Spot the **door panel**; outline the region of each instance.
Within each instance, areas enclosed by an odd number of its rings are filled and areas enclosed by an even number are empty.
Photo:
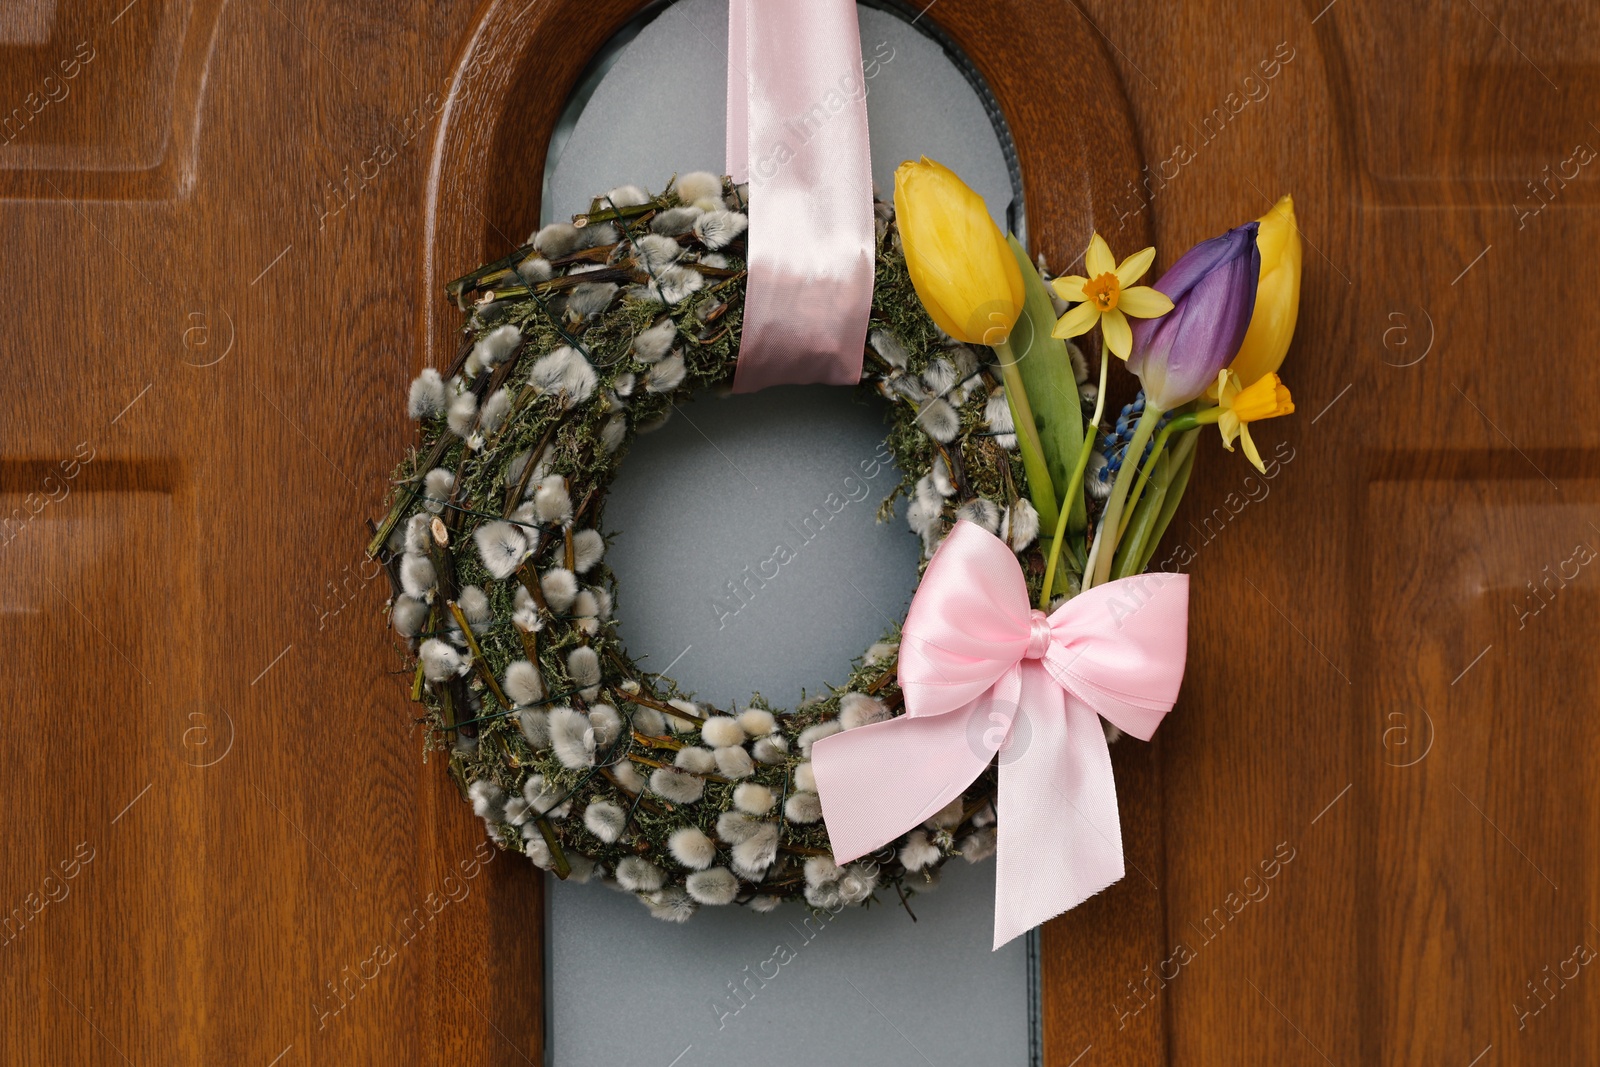
[[[1222,17],[1211,8],[1084,8],[1111,33],[1148,161],[1189,137],[1197,158],[1153,197],[1159,246],[1176,249],[1292,190],[1308,244],[1299,337],[1285,368],[1300,411],[1271,431],[1294,451],[1275,478],[1245,484],[1246,470],[1214,451],[1177,521],[1195,550],[1190,659],[1184,697],[1157,741],[1163,785],[1165,944],[1194,952],[1153,995],[1141,989],[1145,961],[1085,1002],[1087,1021],[1054,1029],[1051,1046],[1065,1063],[1091,1040],[1108,1063],[1162,1062],[1126,1039],[1162,1032],[1167,1062],[1498,1063],[1584,1062],[1597,1056],[1592,996],[1580,976],[1532,990],[1600,933],[1587,925],[1595,900],[1587,693],[1593,673],[1594,615],[1584,609],[1586,566],[1520,630],[1516,606],[1582,542],[1600,549],[1593,495],[1596,377],[1567,354],[1593,343],[1595,313],[1566,299],[1589,273],[1574,253],[1593,232],[1590,184],[1547,175],[1597,136],[1580,116],[1595,100],[1582,57],[1593,45],[1592,12],[1512,5],[1411,5],[1404,9],[1321,3]],[[1213,137],[1197,126],[1256,66],[1255,96]],[[1244,881],[1281,841],[1295,852],[1257,901],[1247,899]],[[1282,41],[1295,53],[1269,81],[1257,63]],[[1205,923],[1233,891],[1246,903],[1224,923]],[[1148,1003],[1122,1030],[1116,1012]],[[1526,300],[1504,301],[1509,280]]]
[[[1597,680],[1591,638],[1582,624],[1595,618],[1597,585],[1584,583],[1600,540],[1592,524],[1599,509],[1594,478],[1542,455],[1561,492],[1533,469],[1533,456],[1514,465],[1485,462],[1454,477],[1375,481],[1369,485],[1368,513],[1388,518],[1395,551],[1372,563],[1369,603],[1386,605],[1364,660],[1388,734],[1383,763],[1366,769],[1370,801],[1358,810],[1369,857],[1358,894],[1374,921],[1366,957],[1377,994],[1382,1063],[1422,1063],[1448,1048],[1469,1058],[1491,1042],[1535,1062],[1583,1062],[1593,1053],[1592,1013],[1584,979],[1598,934],[1590,924],[1596,891],[1593,764],[1600,744],[1592,714]]]

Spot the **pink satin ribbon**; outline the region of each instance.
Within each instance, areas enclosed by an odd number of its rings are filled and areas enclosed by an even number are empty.
[[[1031,607],[1021,566],[1005,543],[978,525],[962,520],[939,548],[924,574],[903,628],[897,673],[907,706],[905,715],[824,738],[813,747],[813,768],[836,863],[844,863],[877,849],[923,823],[959,796],[999,754],[998,827],[994,948],[1080,903],[1124,876],[1124,864],[1114,778],[1100,717],[1139,739],[1148,741],[1178,695],[1186,659],[1188,580],[1186,575],[1152,573],[1113,581],[1072,598],[1050,615]]]
[[[855,0],[730,0],[726,166],[736,182],[750,182],[747,285],[734,392],[750,392],[781,384],[856,384],[860,376],[874,278],[875,240],[865,92]]]

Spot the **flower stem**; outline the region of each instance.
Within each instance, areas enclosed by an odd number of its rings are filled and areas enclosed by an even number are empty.
[[[1101,531],[1110,531],[1110,537],[1102,544],[1091,576],[1086,574],[1083,585],[1085,589],[1102,584],[1109,578],[1116,547],[1117,533],[1121,526],[1121,522],[1130,487],[1137,474],[1138,462],[1144,451],[1163,412],[1147,401],[1128,448],[1101,522]]]
[[[1030,497],[1040,518],[1041,529],[1056,530],[1060,512],[1039,436],[1018,365],[1008,341],[992,346],[998,356],[1018,444],[1029,485]]]
[[[1168,454],[1173,470],[1157,520],[1152,527],[1133,573],[1141,573],[1146,570],[1186,490],[1194,462],[1198,432],[1190,431],[1176,443]]]
[[[1113,564],[1112,574],[1114,579],[1125,577],[1138,572],[1138,564],[1144,558],[1146,546],[1153,528],[1159,521],[1174,468],[1172,454],[1164,453],[1157,463],[1154,475],[1142,500],[1136,505],[1130,502],[1125,512],[1124,527],[1128,532],[1121,538]]]
[[[1056,527],[1039,601],[1039,609],[1048,612],[1054,578],[1068,523],[1066,519],[1082,489],[1086,469],[1104,409],[1109,361],[1102,352],[1099,384],[1095,411],[1086,428],[1084,440],[1064,496],[1062,516]]]
[[[1163,453],[1170,438],[1174,433],[1183,432],[1203,425],[1215,423],[1220,417],[1221,407],[1210,407],[1197,412],[1178,417],[1170,421],[1157,436],[1149,458],[1143,465],[1137,482],[1130,495],[1118,534],[1119,538],[1125,533],[1134,510],[1137,506],[1146,487],[1156,463]]]

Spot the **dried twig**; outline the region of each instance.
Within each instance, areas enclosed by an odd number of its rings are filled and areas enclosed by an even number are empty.
[[[630,753],[627,758],[631,761],[659,769],[671,769],[692,777],[724,784],[731,784],[733,780],[717,774],[697,772],[646,756]]]
[[[465,637],[476,669],[486,685],[503,707],[512,708],[512,703],[506,696],[491,670],[473,631],[464,613],[456,601],[452,600],[448,602],[448,608]]]

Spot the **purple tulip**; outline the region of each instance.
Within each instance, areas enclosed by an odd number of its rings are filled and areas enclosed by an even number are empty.
[[[1133,319],[1133,350],[1126,364],[1141,379],[1148,404],[1168,412],[1200,396],[1237,355],[1252,317],[1259,275],[1258,222],[1253,221],[1192,247],[1153,286],[1171,299],[1175,308],[1159,318]]]

